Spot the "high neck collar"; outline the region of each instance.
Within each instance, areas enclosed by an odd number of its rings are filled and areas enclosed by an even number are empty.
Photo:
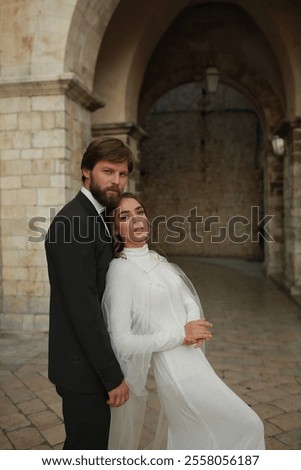
[[[146,244],[141,247],[133,248],[124,248],[123,251],[126,256],[130,256],[135,257],[143,256],[149,253],[149,248],[147,244]]]

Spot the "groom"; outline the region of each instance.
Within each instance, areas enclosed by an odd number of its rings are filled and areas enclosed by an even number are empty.
[[[81,164],[83,186],[75,198],[62,208],[51,223],[45,242],[50,286],[49,367],[49,378],[56,386],[56,390],[62,398],[63,413],[66,435],[64,449],[107,449],[110,421],[110,406],[121,406],[128,400],[128,388],[111,346],[109,336],[104,323],[101,308],[101,301],[104,290],[106,273],[112,257],[112,243],[103,215],[105,207],[111,209],[117,205],[133,166],[133,157],[131,151],[121,140],[113,138],[92,140],[83,156]]]

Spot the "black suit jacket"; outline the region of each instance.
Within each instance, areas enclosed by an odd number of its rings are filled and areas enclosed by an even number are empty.
[[[51,292],[50,297],[49,352],[49,379],[55,384],[77,392],[90,393],[97,392],[102,387],[109,391],[118,386],[124,377],[112,349],[109,336],[105,326],[101,309],[101,301],[105,285],[105,278],[112,255],[112,246],[110,240],[106,234],[103,222],[93,205],[83,193],[79,192],[75,198],[71,201],[56,215],[49,228],[45,243]]]

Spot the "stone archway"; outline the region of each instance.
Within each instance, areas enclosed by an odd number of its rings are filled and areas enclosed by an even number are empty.
[[[9,329],[47,329],[48,286],[42,245],[27,245],[25,235],[29,217],[49,217],[49,205],[57,209],[74,195],[80,184],[78,165],[83,149],[92,136],[104,133],[122,135],[139,153],[139,141],[143,136],[142,124],[150,108],[156,100],[170,89],[194,80],[197,67],[205,57],[198,43],[191,48],[178,48],[175,56],[175,42],[170,42],[171,48],[164,54],[164,39],[182,13],[186,16],[185,8],[209,8],[206,0],[157,0],[142,2],[138,0],[76,0],[61,2],[38,2],[31,0],[22,3],[9,0],[1,6],[0,30],[4,46],[1,56],[0,81],[1,217],[1,233],[3,309],[1,317],[1,327]],[[285,265],[286,287],[295,295],[301,292],[301,276],[297,266],[301,264],[301,254],[298,227],[301,215],[298,199],[298,180],[300,173],[300,123],[301,95],[297,93],[301,69],[298,65],[301,48],[299,30],[300,5],[296,2],[273,0],[247,2],[241,0],[209,2],[214,5],[217,23],[214,27],[219,42],[226,37],[217,53],[224,74],[222,82],[237,89],[252,102],[262,121],[266,146],[265,208],[281,211],[281,161],[272,155],[269,140],[276,127],[283,121],[288,121],[280,129],[289,144],[285,160],[285,215],[286,225]],[[221,28],[219,11],[227,13],[241,5],[235,28]],[[271,273],[280,270],[282,251],[269,254],[269,266]],[[176,69],[165,68],[172,62],[177,65],[180,55],[187,66]],[[205,20],[201,31],[205,45],[208,28]],[[281,227],[276,227],[280,248],[282,242]],[[242,24],[246,27],[242,35],[236,34]],[[248,17],[247,21],[240,23],[241,14]],[[233,45],[225,51],[226,42]],[[166,62],[156,61],[161,56]],[[248,61],[241,60],[245,53]]]
[[[249,199],[249,214],[244,210],[239,209],[238,204],[228,215],[228,219],[240,212],[243,221],[250,217],[250,210],[252,206],[261,208],[257,216],[258,223],[264,215],[270,214],[274,216],[269,226],[274,234],[274,243],[265,243],[265,261],[267,273],[283,271],[283,198],[281,190],[283,182],[283,173],[276,158],[272,155],[268,139],[272,131],[279,123],[284,115],[283,104],[285,100],[285,94],[279,66],[274,52],[262,32],[250,17],[238,6],[224,3],[216,4],[211,5],[194,5],[183,10],[161,39],[148,65],[140,95],[139,117],[143,126],[148,111],[154,103],[158,103],[169,90],[189,82],[198,82],[204,87],[203,77],[208,60],[208,37],[211,37],[214,59],[221,72],[221,80],[224,84],[224,90],[233,88],[240,92],[245,98],[248,110],[256,117],[254,123],[260,130],[262,138],[259,149],[256,131],[253,136],[253,168],[248,170],[256,173],[250,178],[257,181],[257,192],[261,200]],[[208,252],[204,244],[202,249],[198,247],[197,252],[213,256],[222,254],[235,256],[260,257],[261,249],[257,235],[253,231],[250,235],[249,251],[235,243],[223,251],[223,244],[215,244]],[[156,160],[156,148],[149,152],[147,140],[142,147],[142,170],[152,168],[152,162],[146,161],[146,157]],[[220,211],[220,205],[216,202],[205,210],[205,216],[216,215],[216,211]],[[219,127],[220,142],[224,139],[227,149],[228,135]],[[217,94],[215,98],[217,110],[223,103],[223,98]],[[245,131],[244,137],[247,149],[250,143]],[[181,248],[187,252],[189,243],[185,243]],[[207,111],[200,108],[198,113],[206,115]],[[145,187],[149,186],[147,173],[145,177]],[[150,145],[154,137],[151,130],[149,139]],[[171,250],[181,251],[180,247],[175,245]],[[240,150],[236,148],[236,154],[243,152],[243,144]],[[232,182],[234,187],[239,188],[238,176],[236,184]],[[210,147],[205,158],[210,159]],[[175,135],[175,139],[182,134],[180,130]],[[250,126],[245,119],[246,130]],[[158,195],[158,187],[152,193]],[[255,231],[259,229],[258,224],[253,227]],[[189,139],[184,142],[193,146]],[[170,154],[175,149],[171,145]],[[244,122],[239,120],[237,127]],[[221,145],[219,151],[224,152]],[[217,198],[221,195],[217,192]]]

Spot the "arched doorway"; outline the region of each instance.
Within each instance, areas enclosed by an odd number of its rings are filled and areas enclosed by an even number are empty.
[[[152,107],[143,124],[148,136],[142,143],[141,152],[142,193],[154,221],[153,225],[155,241],[159,241],[166,254],[237,257],[249,259],[262,259],[263,254],[262,238],[259,234],[259,223],[264,212],[263,201],[263,135],[260,121],[252,103],[239,92],[231,87],[221,83],[216,94],[209,94],[201,83],[192,82],[178,86],[164,94]]]
[[[283,115],[284,94],[280,68],[275,53],[266,37],[246,11],[237,5],[213,2],[213,4],[194,4],[183,9],[161,38],[148,63],[140,93],[138,113],[139,124],[146,129],[148,137],[142,144],[142,192],[151,207],[152,215],[180,216],[179,220],[173,219],[168,221],[172,233],[166,243],[162,222],[157,236],[167,252],[174,254],[196,254],[204,256],[226,256],[265,260],[266,273],[281,272],[283,267],[283,199],[282,193],[283,175],[282,163],[272,154],[270,142],[271,134]],[[162,182],[164,189],[158,187],[163,172],[168,170],[156,156],[157,146],[150,147],[161,135],[166,153],[175,153],[182,162],[182,170],[178,164],[177,176],[170,174],[168,181]],[[204,95],[203,79],[208,60],[209,46],[213,52],[211,58],[219,69],[221,77],[219,91],[214,95]],[[172,136],[164,139],[163,133],[168,127],[161,124],[173,109],[186,110],[175,117],[170,114],[171,121],[168,126]],[[195,223],[180,226],[184,216],[188,218],[194,207],[196,216],[204,217],[197,227]],[[188,198],[181,190],[186,184],[194,189],[184,209],[182,201]],[[161,194],[169,191],[168,186],[172,187],[173,197],[165,204]],[[266,243],[258,233],[265,227],[272,235],[267,234]],[[185,101],[180,98],[185,87],[191,87]],[[157,129],[153,130],[150,121],[156,112]],[[169,155],[165,160],[174,165],[173,156]],[[176,149],[172,146],[167,150],[169,142],[177,142]],[[188,154],[192,164],[183,167],[183,162],[187,162]],[[156,169],[149,166],[154,158],[156,162]],[[153,169],[156,175],[153,179],[150,173]]]

